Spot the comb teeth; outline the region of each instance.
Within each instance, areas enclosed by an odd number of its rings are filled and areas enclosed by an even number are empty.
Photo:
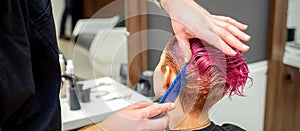
[[[185,71],[187,67],[188,64],[185,64],[174,80],[171,85],[166,92],[162,97],[162,98],[159,102],[159,103],[174,102],[176,100],[180,93],[187,83],[187,81]]]

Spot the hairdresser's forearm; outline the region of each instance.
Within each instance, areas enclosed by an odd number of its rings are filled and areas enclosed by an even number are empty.
[[[193,0],[160,0],[161,7],[167,12],[170,14],[170,13],[174,13],[179,11],[181,10],[185,10],[184,6],[185,7],[194,7],[198,9],[202,9],[200,10],[204,9],[198,5],[200,4],[198,4]],[[207,10],[206,12],[208,13]]]

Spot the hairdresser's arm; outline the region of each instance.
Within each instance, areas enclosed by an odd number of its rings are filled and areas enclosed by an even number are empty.
[[[127,131],[140,130],[159,131],[164,130],[166,129],[169,122],[169,117],[166,115],[163,117],[156,119],[150,119],[155,116],[171,110],[174,109],[175,105],[170,103],[161,104],[145,102],[140,102],[124,108],[117,112],[113,114],[105,120],[102,123],[98,124],[98,128],[102,128],[102,130],[114,131],[129,130]]]
[[[243,52],[248,51],[249,47],[244,44],[239,40],[241,40],[245,42],[249,41],[251,37],[242,31],[247,29],[247,25],[242,24],[231,18],[223,16],[219,16],[213,15],[200,6],[193,0],[161,0],[161,7],[171,16],[173,29],[177,38],[183,46],[187,53],[186,55],[188,60],[191,58],[191,53],[189,49],[189,45],[188,38],[198,38],[203,40],[209,43],[229,55],[235,55],[235,53],[230,46],[234,47]]]

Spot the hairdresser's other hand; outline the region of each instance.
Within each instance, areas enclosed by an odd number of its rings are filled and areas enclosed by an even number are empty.
[[[188,42],[190,38],[198,38],[203,40],[221,50],[226,54],[231,55],[235,55],[235,52],[230,46],[234,47],[243,52],[249,51],[249,47],[244,44],[239,40],[247,42],[251,37],[242,31],[247,29],[247,25],[245,25],[233,19],[228,17],[211,15],[211,14],[200,6],[193,0],[161,0],[161,5],[166,11],[170,16],[172,20],[172,26],[175,34],[178,40],[181,45],[181,48],[185,50],[186,54],[186,62],[191,59],[191,52],[189,46],[189,42]]]
[[[161,104],[146,102],[139,102],[124,108],[117,112],[113,114],[101,123],[99,125],[102,129],[106,130],[119,131],[139,131],[143,130],[152,131],[161,131],[166,129],[169,123],[169,117],[166,115],[163,117],[156,119],[150,119],[155,116],[171,110],[175,108],[175,104],[173,103],[169,103]]]

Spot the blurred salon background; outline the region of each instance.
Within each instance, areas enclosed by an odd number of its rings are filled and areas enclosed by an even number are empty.
[[[126,1],[122,0],[52,0],[53,11],[56,27],[57,35],[61,57],[65,67],[72,65],[72,69],[78,80],[85,81],[110,77],[109,78],[119,83],[123,86],[139,94],[150,101],[155,100],[153,92],[152,78],[154,69],[159,62],[159,58],[165,45],[172,34],[172,28],[167,14],[156,5],[148,1],[130,0]],[[250,47],[250,51],[244,53],[244,57],[248,64],[250,69],[250,75],[253,79],[253,84],[249,83],[246,87],[245,92],[245,97],[232,96],[233,98],[225,97],[211,109],[210,114],[213,121],[218,124],[230,122],[250,131],[269,131],[284,130],[293,131],[300,130],[300,79],[300,17],[298,14],[300,11],[300,0],[250,0],[252,1],[230,0],[223,1],[215,0],[195,0],[212,14],[229,16],[249,26],[246,32],[252,36],[252,40],[246,44]],[[91,97],[88,103],[81,104],[81,110],[85,110],[86,113],[70,111],[67,105],[62,104],[63,126],[63,130],[70,130],[79,128],[104,119],[112,112],[126,106],[119,101],[115,101],[109,104],[117,105],[121,105],[117,107],[109,105],[110,111],[103,111],[100,113],[90,113],[93,109],[93,100]],[[61,72],[65,73],[66,68]],[[106,110],[106,108],[98,108],[101,109]]]

